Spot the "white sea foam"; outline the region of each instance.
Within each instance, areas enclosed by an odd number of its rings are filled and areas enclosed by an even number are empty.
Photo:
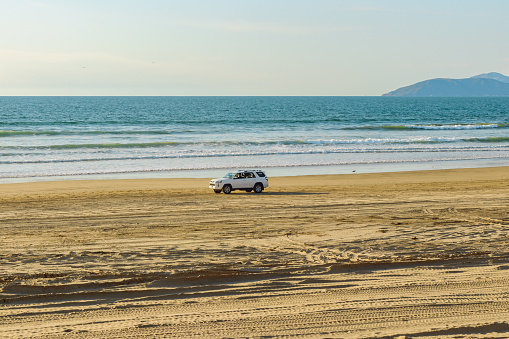
[[[444,125],[409,125],[408,127],[416,129],[433,130],[461,130],[482,129],[492,129],[497,128],[500,126],[497,124],[446,124]]]

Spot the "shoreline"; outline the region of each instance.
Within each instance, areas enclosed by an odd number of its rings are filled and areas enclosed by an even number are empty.
[[[270,192],[271,188],[295,188],[313,185],[346,185],[350,186],[362,184],[366,185],[380,183],[387,184],[437,182],[452,182],[473,180],[477,181],[499,179],[509,180],[509,165],[500,167],[491,167],[448,169],[365,173],[333,174],[303,175],[269,177],[269,188],[265,191]],[[141,191],[145,190],[198,189],[209,191],[208,183],[211,178],[156,178],[134,179],[103,179],[89,180],[85,179],[46,181],[14,183],[6,183],[0,184],[0,191],[4,197],[8,195],[24,195],[48,193],[56,194],[61,193],[81,193],[103,191],[121,191],[132,190]]]
[[[244,169],[255,169],[260,168],[265,170],[270,177],[302,176],[311,175],[325,175],[359,173],[368,174],[372,173],[405,172],[436,170],[481,168],[496,167],[504,167],[509,166],[509,161],[505,158],[492,158],[484,159],[444,161],[414,162],[376,163],[369,164],[365,163],[351,164],[301,165],[282,167],[253,166]],[[0,178],[0,184],[40,182],[51,181],[99,180],[151,179],[165,179],[169,178],[178,179],[189,179],[187,178],[207,179],[220,177],[229,171],[238,169],[234,167],[224,167],[226,168],[204,169],[193,169],[150,171],[88,174],[44,176],[18,177],[10,177]]]

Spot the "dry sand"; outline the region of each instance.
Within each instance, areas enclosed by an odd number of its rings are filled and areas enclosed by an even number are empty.
[[[271,187],[261,194],[235,192],[229,195],[211,193],[207,179],[173,179],[51,182],[0,185],[0,337],[132,338],[141,337],[221,338],[260,337],[360,338],[428,337],[445,338],[509,338],[509,171],[508,167],[416,172],[270,178]]]

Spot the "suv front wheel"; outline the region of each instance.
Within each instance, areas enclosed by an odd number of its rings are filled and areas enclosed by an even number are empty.
[[[232,187],[229,185],[224,185],[223,188],[223,192],[226,194],[230,194],[232,190]]]

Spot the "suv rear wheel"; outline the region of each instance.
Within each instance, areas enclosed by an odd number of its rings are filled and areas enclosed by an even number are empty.
[[[261,193],[263,190],[263,185],[260,183],[256,183],[258,184],[255,184],[254,188],[254,192],[257,193]]]

